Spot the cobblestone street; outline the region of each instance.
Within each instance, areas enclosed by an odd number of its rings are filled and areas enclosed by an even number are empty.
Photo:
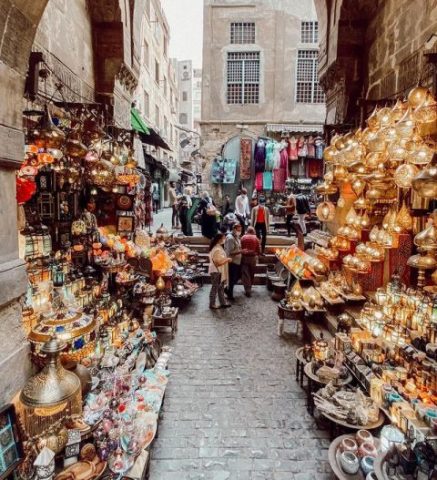
[[[206,285],[195,297],[189,308],[180,315],[178,332],[173,342],[173,356],[169,367],[171,372],[158,437],[154,443],[152,454],[150,480],[298,480],[331,478],[327,462],[328,432],[318,430],[312,418],[305,410],[305,393],[294,379],[295,361],[294,352],[297,347],[291,340],[280,339],[276,334],[276,304],[269,298],[265,287],[257,287],[251,299],[242,296],[241,287],[237,287],[237,300],[232,309],[211,312],[208,308],[209,285]]]

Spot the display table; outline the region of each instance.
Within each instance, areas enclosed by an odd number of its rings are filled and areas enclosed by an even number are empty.
[[[365,426],[361,425],[352,424],[345,421],[340,420],[324,412],[320,412],[323,417],[330,421],[330,428],[331,438],[334,438],[339,435],[345,431],[351,430],[355,430],[357,431],[363,429],[371,431],[377,429],[382,426],[385,421],[385,417],[382,411],[379,412],[378,420]]]
[[[309,362],[303,357],[304,347],[299,347],[301,348],[297,349],[295,353],[296,357],[296,381],[298,381],[301,387],[303,387],[304,369],[305,365]]]
[[[307,378],[307,409],[310,414],[313,415],[314,409],[313,393],[321,387],[327,385],[331,380],[320,379],[312,370],[313,365],[311,364],[314,362],[310,362],[305,365],[304,369],[304,373]],[[336,386],[342,387],[347,385],[352,382],[353,378],[348,372],[348,377],[345,379],[336,379]]]
[[[278,336],[283,336],[284,326],[285,320],[291,320],[296,323],[295,328],[295,332],[292,333],[298,333],[298,321],[303,320],[304,314],[303,309],[297,310],[292,309],[287,307],[283,304],[286,302],[280,302],[278,306],[278,321],[277,328]]]
[[[171,328],[172,337],[173,337],[178,328],[178,318],[179,308],[173,306],[171,314],[172,315],[166,316],[152,314],[152,319],[151,330],[155,330],[159,328]]]

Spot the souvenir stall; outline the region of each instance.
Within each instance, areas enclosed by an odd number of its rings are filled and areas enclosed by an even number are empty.
[[[309,235],[313,247],[305,252],[324,264],[326,274],[322,281],[313,280],[311,287],[320,297],[320,304],[326,311],[320,319],[314,341],[297,351],[297,377],[307,390],[309,411],[330,427],[333,440],[329,452],[329,461],[337,478],[408,479],[434,478],[437,473],[437,426],[436,375],[437,261],[437,214],[435,210],[437,197],[437,102],[426,88],[419,86],[411,90],[406,101],[398,100],[394,106],[377,109],[368,117],[365,129],[334,137],[324,154],[327,167],[323,183],[316,189],[324,198],[317,208],[317,216],[327,227]],[[295,282],[286,294],[287,307],[299,310],[308,290]],[[307,261],[301,271],[311,271],[311,262]],[[311,330],[312,319],[304,318]],[[299,263],[292,258],[290,268]],[[338,195],[336,204],[330,199]]]
[[[20,251],[27,265],[28,287],[23,306],[23,327],[28,338],[36,374],[30,378],[5,415],[17,436],[11,444],[20,478],[96,479],[106,472],[141,479],[148,467],[148,447],[155,437],[158,417],[168,380],[169,349],[161,346],[155,330],[169,327],[175,333],[179,308],[183,308],[197,290],[205,271],[195,254],[182,245],[176,245],[163,227],[153,235],[147,229],[151,220],[150,192],[151,178],[137,168],[133,150],[133,132],[105,125],[105,117],[85,106],[58,110],[52,118],[51,107],[47,106],[39,119],[27,122],[26,149],[25,159],[17,177]]]

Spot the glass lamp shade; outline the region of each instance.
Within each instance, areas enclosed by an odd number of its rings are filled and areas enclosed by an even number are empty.
[[[397,186],[401,188],[411,188],[413,180],[419,172],[418,168],[412,164],[403,164],[398,167],[394,173],[394,180]]]
[[[328,222],[333,220],[335,216],[335,205],[331,202],[323,202],[318,205],[318,206],[316,210],[316,214],[318,219],[322,222]]]
[[[161,291],[165,289],[165,282],[161,276],[160,276],[157,281],[155,287],[156,285],[157,290],[159,290]]]
[[[419,85],[415,87],[409,92],[407,99],[408,103],[410,107],[414,109],[418,107],[423,104],[426,99],[428,94],[430,93],[428,89],[425,87]]]
[[[416,174],[412,181],[412,187],[417,193],[420,197],[429,198],[437,198],[437,153],[434,153],[433,157],[430,163],[421,171]]]

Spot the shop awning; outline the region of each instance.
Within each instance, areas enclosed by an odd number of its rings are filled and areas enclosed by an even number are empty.
[[[141,116],[140,112],[135,108],[131,108],[131,124],[132,128],[141,134],[149,134],[150,132],[149,128]]]
[[[298,123],[300,124],[266,124],[266,132],[276,132],[280,133],[282,132],[310,133],[323,133],[323,124],[304,124]]]
[[[140,132],[139,134],[142,142],[149,145],[153,145],[153,146],[162,148],[166,150],[171,151],[171,149],[164,139],[152,128],[148,127],[149,132],[148,134]]]
[[[186,175],[189,176],[194,176],[194,173],[191,171],[186,169],[183,169],[182,168],[181,173]]]

